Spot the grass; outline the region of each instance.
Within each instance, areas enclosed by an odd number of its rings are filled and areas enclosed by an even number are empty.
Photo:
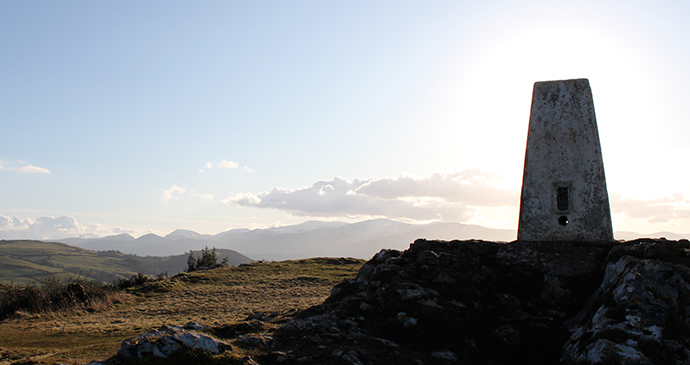
[[[91,312],[83,310],[37,314],[27,314],[23,317],[0,321],[0,364],[6,358],[17,358],[49,364],[57,362],[68,364],[82,363],[97,359],[103,360],[115,354],[123,340],[159,327],[164,324],[181,325],[193,320],[206,325],[217,326],[241,321],[251,314],[258,312],[276,312],[294,309],[303,309],[323,302],[334,285],[346,278],[353,278],[365,260],[351,259],[314,258],[303,260],[257,263],[235,267],[222,268],[181,274],[171,278],[127,289],[120,303]]]

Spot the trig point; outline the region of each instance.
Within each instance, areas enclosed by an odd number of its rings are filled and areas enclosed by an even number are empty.
[[[518,240],[529,241],[586,241],[590,242],[613,241],[613,236],[609,203],[599,138],[591,90],[587,79],[538,82],[534,84],[524,169],[518,232]]]

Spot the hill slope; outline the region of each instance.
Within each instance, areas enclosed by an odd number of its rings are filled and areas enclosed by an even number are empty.
[[[184,270],[186,266],[187,255],[180,255],[168,257],[141,257],[114,251],[107,251],[97,252],[57,242],[48,242],[24,240],[0,240],[0,282],[28,283],[38,281],[45,276],[52,275],[59,277],[68,277],[78,274],[85,277],[108,282],[137,273],[148,275],[156,275],[164,272],[173,275]],[[231,265],[252,262],[250,258],[230,250],[218,250],[219,260],[227,256]]]

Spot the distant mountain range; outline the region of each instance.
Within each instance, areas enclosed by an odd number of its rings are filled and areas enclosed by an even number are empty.
[[[128,234],[124,234],[99,238],[68,238],[55,241],[93,250],[117,250],[124,253],[140,255],[161,256],[179,255],[192,250],[198,250],[206,246],[234,250],[254,259],[275,260],[293,259],[324,256],[369,258],[382,249],[389,248],[404,250],[417,238],[446,240],[474,238],[495,241],[513,241],[516,237],[515,230],[501,229],[492,229],[479,226],[448,222],[437,222],[426,224],[414,224],[399,222],[387,219],[377,219],[355,223],[310,221],[295,225],[262,229],[235,229],[213,235],[200,234],[193,231],[179,229],[163,237],[153,234],[149,234],[136,238]]]
[[[128,234],[124,234],[99,238],[69,238],[56,241],[93,250],[117,250],[124,253],[145,256],[163,256],[180,255],[191,250],[198,250],[206,246],[234,250],[253,259],[275,260],[296,259],[314,257],[352,257],[368,259],[383,248],[404,250],[418,238],[445,240],[481,239],[491,241],[512,241],[516,239],[516,231],[511,229],[493,229],[480,226],[449,222],[435,222],[427,224],[410,224],[387,219],[376,219],[356,223],[309,221],[295,225],[261,229],[235,229],[213,235],[203,234],[188,230],[179,229],[163,237],[153,234],[149,234],[136,238]],[[633,232],[615,232],[615,238],[625,240],[642,237],[678,239],[690,236],[665,232],[643,235]]]
[[[650,234],[642,234],[634,232],[626,231],[617,231],[614,235],[617,240],[631,240],[641,238],[665,238],[669,240],[677,240],[686,239],[690,238],[690,234],[679,234],[671,232],[667,232],[663,231]]]

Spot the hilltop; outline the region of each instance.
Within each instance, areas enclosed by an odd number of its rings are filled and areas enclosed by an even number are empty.
[[[690,240],[641,239],[625,242],[596,243],[578,242],[544,242],[434,241],[419,239],[405,251],[382,250],[369,261],[325,258],[252,264],[176,276],[127,290],[132,300],[100,312],[61,316],[31,316],[0,323],[0,346],[11,349],[7,356],[28,357],[22,351],[35,351],[31,359],[48,358],[71,362],[55,354],[69,354],[78,359],[110,358],[106,364],[328,364],[332,365],[431,364],[687,364],[690,360],[690,314],[686,307],[690,300]],[[12,334],[28,330],[41,338],[30,346]],[[214,354],[190,346],[215,350]]]
[[[262,323],[251,330],[223,334],[220,345],[225,352],[204,360],[240,364],[511,364],[687,364],[690,360],[690,315],[686,308],[690,298],[690,241],[640,239],[623,243],[549,242],[513,242],[509,244],[474,240],[449,242],[418,240],[405,251],[383,250],[362,266],[355,278],[345,280],[333,288],[330,295],[323,303],[291,316],[249,316]],[[172,333],[216,333],[224,327],[194,328],[187,329],[166,327],[123,343],[118,357],[112,360],[128,362],[127,355],[149,357],[155,352],[156,338],[172,341]],[[237,359],[238,353],[246,354],[246,349],[255,349],[253,355]]]

